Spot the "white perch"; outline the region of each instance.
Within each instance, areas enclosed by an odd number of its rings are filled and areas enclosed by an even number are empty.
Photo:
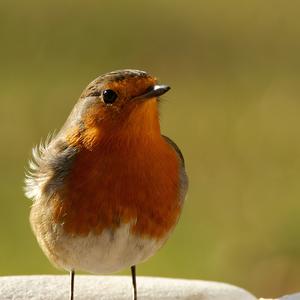
[[[231,285],[223,283],[195,280],[171,279],[163,278],[141,277],[137,277],[138,291],[138,299],[141,300],[237,300],[258,300],[253,295],[241,288]],[[0,277],[0,299],[3,300],[13,299],[18,300],[69,300],[69,278],[66,276],[44,276],[14,276]],[[132,293],[131,278],[126,276],[89,276],[77,275],[75,278],[75,300],[132,300]]]
[[[162,278],[144,277],[137,276],[139,300],[240,300],[257,300],[257,298],[245,290],[235,286],[223,283],[206,281]],[[0,277],[0,300],[69,300],[69,280],[68,276],[61,276],[41,275],[39,276],[12,276]],[[93,276],[75,275],[75,300],[132,300],[132,292],[131,277],[125,276]],[[266,299],[260,298],[260,300],[300,300],[300,293],[295,294],[275,299]]]

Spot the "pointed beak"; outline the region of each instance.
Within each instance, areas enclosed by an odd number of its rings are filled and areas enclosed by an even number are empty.
[[[155,85],[151,87],[147,90],[147,92],[141,95],[134,98],[132,99],[135,100],[140,100],[147,99],[151,98],[158,97],[164,94],[169,90],[170,90],[170,87],[166,85]]]

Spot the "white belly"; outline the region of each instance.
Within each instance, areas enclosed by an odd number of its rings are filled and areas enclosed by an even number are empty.
[[[84,237],[75,237],[66,233],[62,234],[62,228],[58,228],[57,225],[45,235],[37,235],[39,243],[50,260],[57,266],[66,270],[79,270],[97,274],[112,273],[137,264],[144,261],[155,253],[164,243],[167,238],[160,240],[151,239],[142,237],[138,237],[130,233],[130,224],[124,224],[114,231],[104,230],[99,236],[92,233]]]

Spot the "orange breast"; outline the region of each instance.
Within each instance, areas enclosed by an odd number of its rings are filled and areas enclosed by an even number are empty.
[[[87,235],[90,231],[99,234],[106,228],[113,230],[122,224],[130,222],[134,222],[131,228],[132,232],[139,235],[159,238],[167,234],[177,221],[180,212],[179,191],[179,162],[176,152],[165,141],[160,135],[147,140],[136,139],[135,143],[120,139],[100,143],[92,150],[83,149],[78,155],[67,179],[65,188],[54,202],[54,218],[55,222],[63,224],[65,231],[71,234]]]

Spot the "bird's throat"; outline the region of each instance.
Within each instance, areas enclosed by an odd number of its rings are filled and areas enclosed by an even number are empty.
[[[128,134],[132,136],[138,136],[140,137],[144,135],[152,136],[153,135],[160,135],[160,129],[158,107],[157,102],[155,98],[146,100],[141,103],[137,103],[130,113],[127,118],[122,125],[121,130],[124,134]]]
[[[161,138],[157,100],[153,98],[154,99],[149,99],[140,103],[134,103],[128,114],[122,114],[122,118],[118,119],[109,120],[102,123],[91,126],[85,126],[84,130],[80,130],[76,128],[74,130],[68,137],[68,144],[77,147],[82,147],[93,151],[95,147],[118,144],[128,144],[150,140],[157,138]]]

